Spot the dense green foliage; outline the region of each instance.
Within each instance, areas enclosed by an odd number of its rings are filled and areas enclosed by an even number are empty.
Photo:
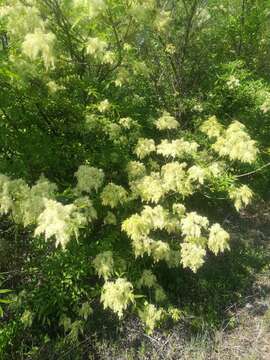
[[[168,0],[2,0],[0,7],[0,229],[0,270],[3,276],[3,286],[0,282],[0,312],[3,324],[0,330],[0,351],[4,358],[51,358],[50,351],[58,355],[69,344],[79,344],[97,325],[104,314],[121,319],[130,312],[139,318],[149,334],[159,325],[177,321],[195,308],[192,300],[177,297],[180,291],[195,293],[199,287],[211,288],[215,282],[204,267],[209,263],[215,268],[225,259],[234,263],[235,252],[247,257],[252,250],[242,253],[231,244],[227,216],[239,213],[256,198],[266,199],[269,192],[270,71],[269,66],[270,46],[270,2],[266,0]],[[216,274],[216,283],[220,285],[224,281],[223,266]]]

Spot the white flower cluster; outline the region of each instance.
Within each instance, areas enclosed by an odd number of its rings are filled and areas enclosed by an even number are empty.
[[[203,111],[203,107],[202,104],[198,103],[193,106],[193,110],[200,113]]]
[[[182,204],[178,203],[174,203],[172,207],[172,209],[173,213],[179,217],[180,218],[185,214],[186,210],[185,206]]]
[[[190,195],[193,191],[192,184],[185,169],[186,167],[186,163],[180,163],[176,161],[168,163],[161,168],[162,184],[165,193],[172,191],[180,194],[184,196]]]
[[[154,262],[160,262],[158,261],[165,260],[167,263],[170,259],[170,251],[171,251],[170,247],[168,243],[160,240],[156,241],[153,241],[151,244],[151,254],[154,260]]]
[[[13,1],[11,6],[0,6],[0,13],[3,16],[7,16],[7,27],[9,34],[17,36],[24,36],[28,33],[32,33],[37,28],[43,29],[45,24],[40,15],[39,11],[33,4],[25,6],[19,1]]]
[[[233,75],[231,75],[226,83],[229,89],[233,89],[238,87],[240,86],[240,82],[239,79],[238,79]]]
[[[216,117],[217,116],[212,116],[205,121],[204,121],[200,128],[200,130],[206,134],[209,138],[216,138],[220,137],[223,131],[223,127],[218,121]]]
[[[102,40],[97,37],[89,37],[86,44],[86,53],[93,56],[94,58],[99,59],[103,59],[103,58],[106,53],[106,49],[108,45],[106,41]]]
[[[167,44],[166,43],[165,51],[166,53],[171,54],[171,55],[176,53],[176,49],[175,45],[174,45],[171,43]]]
[[[45,209],[40,215],[38,219],[38,225],[35,231],[35,237],[43,233],[44,233],[46,240],[54,236],[55,236],[56,240],[56,246],[60,244],[65,247],[73,233],[72,227],[70,226],[72,213],[75,209],[74,204],[67,205],[63,205],[56,201],[52,200],[44,199]]]
[[[202,233],[202,229],[207,229],[209,224],[209,222],[207,218],[199,215],[195,212],[190,212],[181,220],[182,232],[183,234],[187,239],[191,238],[200,238]]]
[[[114,184],[112,182],[107,185],[104,188],[101,194],[101,198],[103,206],[109,206],[112,208],[114,208],[120,204],[124,204],[127,200],[127,192],[122,186]]]
[[[79,229],[86,226],[88,222],[87,217],[81,212],[79,210],[75,204],[64,205],[54,200],[44,198],[44,202],[45,206],[45,210],[39,215],[38,220],[38,225],[35,231],[35,237],[41,234],[45,234],[45,239],[48,239],[54,236],[56,240],[56,246],[61,245],[64,249],[70,240],[74,235],[78,240],[79,234]]]
[[[40,55],[42,57],[46,70],[50,67],[54,67],[54,62],[53,47],[55,40],[55,35],[51,32],[46,33],[40,28],[36,28],[33,33],[28,33],[25,38],[22,44],[22,49],[23,53],[33,60],[37,59]]]
[[[194,272],[196,273],[199,268],[203,265],[205,260],[204,259],[206,254],[206,250],[201,246],[197,244],[193,243],[186,242],[182,244],[181,245],[181,262],[184,268],[189,268]]]
[[[114,265],[113,254],[111,251],[107,251],[97,255],[93,261],[93,265],[99,277],[103,277],[106,281],[113,273],[113,269]]]
[[[213,224],[210,229],[209,237],[208,242],[208,247],[216,256],[219,252],[223,252],[227,249],[228,251],[230,248],[228,241],[229,241],[230,237],[228,233],[223,229],[221,227],[219,224]]]
[[[184,239],[184,243],[181,244],[181,262],[184,268],[189,267],[195,273],[203,264],[205,260],[206,251],[206,247],[216,255],[221,252],[223,252],[230,249],[229,244],[230,235],[218,224],[214,224],[210,227],[209,232],[209,236],[208,240],[202,236],[202,230],[206,231],[208,229],[209,223],[208,219],[199,215],[195,212],[188,213],[181,221],[182,232],[185,237]]]
[[[179,127],[179,124],[174,117],[169,114],[168,112],[164,111],[162,115],[159,119],[155,121],[155,126],[156,126],[158,130],[168,130],[175,129]]]
[[[188,169],[188,176],[191,181],[193,181],[197,182],[202,185],[204,182],[205,176],[206,178],[206,173],[205,169],[204,169],[199,166],[194,165]]]
[[[21,206],[23,217],[23,225],[26,226],[36,223],[39,215],[41,214],[44,209],[44,203],[43,199],[45,198],[50,199],[54,199],[56,190],[57,190],[57,186],[53,183],[49,182],[46,178],[41,177],[38,181],[30,190],[27,197],[21,204]]]
[[[106,100],[101,101],[97,106],[99,112],[104,113],[110,109],[111,105],[109,101],[107,100],[109,99],[104,99]]]
[[[103,302],[104,309],[109,308],[114,312],[121,318],[123,315],[123,311],[126,310],[129,304],[134,302],[133,286],[130,282],[123,278],[119,278],[115,281],[106,281],[102,289],[101,300],[102,304]]]
[[[57,190],[57,186],[43,177],[40,178],[35,185],[30,188],[22,179],[16,180],[11,180],[4,175],[0,175],[0,214],[6,214],[11,213],[15,222],[27,226],[31,224],[35,224],[39,215],[44,209],[44,198],[53,199],[55,191]]]
[[[134,123],[134,122],[130,117],[127,117],[119,119],[119,125],[125,129],[130,129]]]
[[[156,149],[155,144],[153,139],[140,138],[135,149],[135,153],[139,159],[143,159],[144,158],[152,152],[154,152]]]
[[[132,192],[140,196],[144,201],[149,202],[157,203],[161,198],[164,194],[164,190],[161,177],[159,173],[155,172],[152,172],[151,174],[131,183]]]
[[[218,122],[215,116],[213,116],[203,123],[200,129],[210,138],[216,138],[216,142],[212,146],[215,151],[222,157],[227,157],[231,160],[238,160],[244,163],[252,163],[256,160],[258,152],[255,141],[251,139],[247,132],[245,126],[241,123],[235,120],[225,131],[223,128]]]
[[[103,55],[102,59],[101,59],[103,64],[111,64],[111,65],[115,63],[116,59],[116,54],[112,51],[106,51]]]
[[[213,162],[211,156],[206,157],[209,163],[200,165],[195,161],[202,158],[197,152],[199,144],[181,139],[173,140],[162,140],[157,147],[152,139],[140,139],[135,150],[136,155],[141,159],[154,152],[167,158],[184,158],[186,162],[173,161],[163,164],[151,159],[147,163],[149,169],[148,173],[146,166],[140,162],[134,161],[129,164],[128,171],[132,196],[140,197],[143,203],[153,203],[158,205],[153,207],[145,206],[142,211],[127,218],[122,224],[122,229],[131,240],[135,257],[147,255],[152,257],[154,263],[163,260],[171,267],[176,267],[181,264],[195,272],[203,265],[208,249],[216,255],[229,249],[229,235],[219,224],[215,224],[210,227],[208,218],[200,215],[193,211],[186,213],[185,206],[176,202],[172,203],[169,210],[160,205],[159,201],[166,202],[168,197],[180,195],[182,199],[192,194],[201,186],[214,177],[220,176],[224,171],[224,166],[222,162]],[[234,122],[227,130],[218,122],[215,115],[203,123],[200,129],[217,142],[224,138],[227,142],[234,136],[234,132],[238,132],[238,138],[251,141],[240,123]],[[148,272],[143,275],[139,282],[139,286],[154,287],[155,278]],[[156,121],[157,127],[161,130],[170,128],[164,118]],[[173,234],[171,242],[165,241],[164,233]],[[157,290],[157,297],[164,298],[161,291]],[[247,202],[246,198],[241,196],[241,201]],[[236,146],[231,142],[228,147]],[[155,239],[162,234],[162,239]],[[176,242],[177,234],[180,242]]]
[[[156,207],[144,206],[143,212],[142,210],[141,215],[147,222],[151,223],[151,228],[155,230],[159,229],[163,229],[165,227],[168,220],[169,212],[160,205],[154,206]]]
[[[163,155],[165,157],[179,158],[183,158],[189,155],[191,155],[191,156],[195,154],[198,148],[198,144],[195,142],[191,142],[185,141],[182,139],[172,140],[170,143],[167,139],[160,141],[162,142],[158,145],[157,146],[157,154]]]
[[[265,114],[269,112],[270,108],[270,99],[267,99],[267,101],[266,99],[260,107],[260,110]]]
[[[0,214],[11,214],[14,221],[25,226],[32,225],[36,225],[35,236],[44,234],[46,239],[53,237],[56,239],[56,245],[62,245],[64,248],[73,235],[78,238],[80,228],[85,226],[98,216],[92,204],[91,200],[87,197],[80,197],[75,200],[73,204],[65,205],[55,200],[55,193],[57,189],[56,185],[50,182],[46,178],[42,177],[31,188],[22,180],[11,180],[4,175],[0,175]]]
[[[159,240],[157,241],[149,238],[150,231],[161,230],[171,230],[172,222],[174,222],[174,228],[180,228],[180,220],[176,225],[177,217],[169,216],[169,211],[165,209],[160,205],[154,206],[156,207],[145,206],[141,214],[135,214],[125,220],[122,224],[122,230],[126,232],[131,239],[135,257],[142,256],[146,253],[152,256],[155,262],[162,260],[169,261],[171,260],[171,249],[167,243]]]
[[[153,258],[154,262],[165,260],[171,266],[176,266],[182,263],[184,267],[189,267],[195,272],[204,262],[204,258],[206,254],[206,245],[215,254],[222,252],[229,248],[229,234],[221,228],[219,224],[215,224],[210,228],[208,241],[203,232],[207,231],[209,226],[209,222],[207,218],[199,215],[195,212],[185,213],[185,207],[181,204],[174,203],[172,207],[172,214],[160,205],[153,207],[145,206],[140,214],[135,214],[125,220],[122,224],[122,230],[125,231],[132,241],[132,245],[135,257],[141,256],[147,254]],[[182,234],[184,241],[180,248],[180,252],[171,249],[167,242],[159,240],[155,240],[149,237],[151,232],[157,230],[164,230],[169,233],[173,232]]]
[[[150,232],[151,230],[151,222],[147,221],[141,216],[138,214],[133,214],[133,215],[125,220],[122,224],[122,230],[125,231],[132,240],[134,242],[140,241],[141,239],[145,239]]]
[[[21,222],[22,220],[21,205],[21,201],[26,200],[29,194],[30,189],[24,181],[20,179],[18,180],[10,180],[6,175],[0,175],[0,214],[6,214],[11,213],[16,222]]]
[[[83,165],[79,166],[78,170],[75,174],[75,175],[77,179],[77,184],[76,189],[80,192],[85,192],[89,193],[93,190],[97,191],[101,186],[104,180],[104,174],[102,170],[94,167],[91,167],[87,165]]]
[[[187,164],[174,161],[175,162],[170,162],[162,166],[160,172],[151,172],[150,175],[143,176],[141,172],[139,179],[131,179],[130,184],[133,193],[141,197],[141,199],[147,202],[157,203],[167,194],[172,191],[181,194],[182,196],[186,196],[192,194],[197,185],[203,184],[204,180],[208,173],[207,170],[195,165],[186,170]]]
[[[237,188],[232,188],[229,192],[229,196],[234,202],[235,207],[237,211],[238,211],[245,207],[250,203],[253,196],[253,193],[250,188],[246,185],[242,185],[241,187]]]
[[[154,329],[157,325],[162,319],[164,313],[164,309],[159,309],[153,304],[151,304],[147,302],[145,302],[142,310],[139,310],[139,316],[142,322],[144,323],[145,327],[147,333],[152,333]]]
[[[210,164],[207,169],[209,174],[210,175],[214,177],[217,177],[221,175],[222,171],[222,163],[216,162],[214,162]]]
[[[145,166],[143,163],[136,161],[130,161],[127,166],[127,170],[128,176],[130,180],[134,180],[143,176],[144,174],[145,176],[146,170]]]
[[[169,214],[167,210],[159,205],[153,208],[146,205],[141,213],[141,215],[137,214],[132,215],[132,216],[124,221],[122,225],[122,230],[126,232],[131,239],[134,252],[136,257],[142,256],[146,253],[153,256],[154,261],[167,260],[169,259],[170,252],[170,248],[168,244],[159,240],[160,241],[156,241],[148,237],[151,230],[163,229],[166,228]]]
[[[234,121],[226,130],[220,138],[219,137],[214,145],[213,143],[213,149],[218,152],[220,156],[228,156],[232,160],[238,160],[244,163],[252,163],[256,160],[258,151],[256,147],[256,141],[252,140],[245,130],[245,126],[238,121]]]

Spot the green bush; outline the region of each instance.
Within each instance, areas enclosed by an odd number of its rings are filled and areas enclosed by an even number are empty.
[[[226,211],[234,215],[242,212],[257,196],[265,197],[268,192],[269,160],[269,120],[270,98],[266,41],[269,37],[266,12],[270,10],[267,2],[262,1],[258,9],[252,2],[232,1],[178,1],[70,0],[64,1],[48,0],[4,1],[0,8],[0,121],[0,214],[3,219],[0,247],[2,254],[10,254],[11,261],[1,260],[0,269],[15,276],[9,279],[9,286],[16,294],[8,309],[0,337],[3,353],[38,358],[41,343],[46,351],[60,351],[68,343],[78,343],[97,320],[98,315],[122,318],[131,312],[139,317],[149,333],[166,321],[177,321],[190,310],[189,299],[179,305],[176,300],[172,289],[185,289],[190,278],[204,284],[203,274],[209,263],[235,256],[227,253],[231,246],[229,228],[224,221]],[[223,274],[223,267],[214,277],[220,286]],[[214,319],[217,314],[208,307],[209,316]],[[214,281],[207,284],[211,291]]]

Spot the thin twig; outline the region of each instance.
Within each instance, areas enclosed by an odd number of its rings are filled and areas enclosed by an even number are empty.
[[[267,167],[270,166],[270,162],[266,163],[268,164],[265,164],[259,168],[253,171],[238,175],[234,176],[237,178],[239,178],[247,176],[252,175],[262,170],[262,169]]]

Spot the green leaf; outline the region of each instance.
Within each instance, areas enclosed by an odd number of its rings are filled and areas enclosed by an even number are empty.
[[[12,290],[8,289],[0,289],[0,294],[3,294],[12,292]]]

